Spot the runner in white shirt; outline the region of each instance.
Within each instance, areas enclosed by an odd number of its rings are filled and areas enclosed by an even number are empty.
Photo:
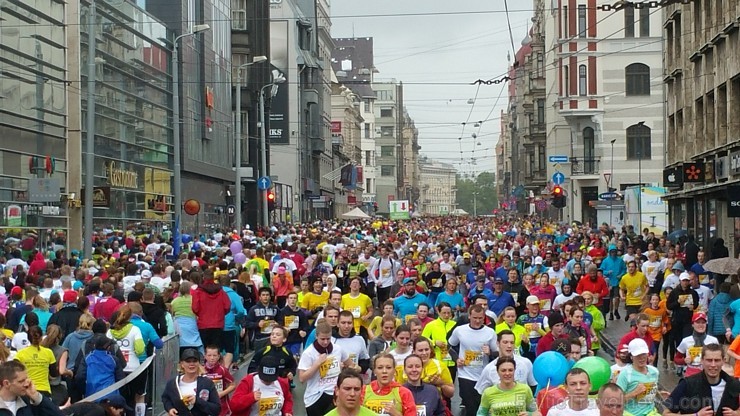
[[[340,347],[331,343],[332,328],[328,323],[322,322],[316,325],[316,340],[305,349],[298,364],[298,377],[300,382],[305,384],[304,402],[307,416],[324,416],[333,406],[333,396],[338,377],[343,367],[350,367],[357,368],[349,358],[348,354]]]
[[[354,366],[359,366],[361,372],[365,372],[370,366],[370,359],[365,341],[361,336],[355,333],[354,328],[354,317],[351,311],[341,311],[339,315],[339,320],[337,328],[332,341],[334,345],[339,347],[348,354],[349,358]]]
[[[562,294],[562,284],[563,280],[567,277],[566,272],[560,266],[559,260],[553,260],[553,266],[548,269],[547,273],[549,277],[550,284],[554,286],[558,295]]]
[[[599,416],[600,413],[595,400],[587,398],[591,388],[591,384],[589,376],[587,372],[580,368],[572,368],[566,376],[565,386],[568,392],[568,399],[565,401],[549,409],[547,416]]]
[[[454,347],[459,347],[459,357],[457,361],[459,390],[462,403],[465,407],[467,416],[474,416],[481,401],[481,395],[475,388],[476,382],[480,379],[484,368],[490,361],[492,354],[498,350],[495,331],[491,328],[484,325],[485,319],[485,309],[481,306],[475,305],[470,308],[469,315],[470,324],[459,326],[454,329],[447,344]]]
[[[514,359],[516,364],[514,378],[515,382],[526,384],[530,386],[536,386],[537,382],[534,378],[532,361],[519,355],[514,355],[515,343],[515,334],[509,330],[503,330],[497,335],[498,341],[499,357],[509,357]],[[499,384],[500,377],[497,371],[496,365],[498,357],[485,367],[482,372],[480,377],[475,385],[475,388],[481,396],[486,388]]]
[[[650,293],[654,293],[659,292],[661,288],[655,286],[657,282],[658,278],[663,271],[659,261],[657,261],[658,256],[656,251],[652,250],[647,253],[648,260],[642,264],[641,271],[646,277],[648,281],[649,288]]]
[[[690,284],[692,289],[697,292],[699,298],[698,307],[697,311],[708,313],[708,303],[712,300],[714,296],[714,292],[709,288],[700,284],[699,277],[694,271],[689,271],[690,280]]]

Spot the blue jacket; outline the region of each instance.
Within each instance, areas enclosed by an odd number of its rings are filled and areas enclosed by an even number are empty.
[[[405,295],[401,296],[397,298],[393,301],[394,305],[394,314],[405,322],[405,317],[409,315],[416,315],[416,310],[419,304],[426,304],[427,300],[426,296],[419,293],[415,293],[414,297],[409,297]]]
[[[472,304],[471,300],[474,296],[481,295],[485,295],[488,299],[488,307],[491,311],[492,309],[494,298],[494,294],[489,288],[485,288],[480,292],[477,291],[477,286],[473,286],[469,291],[467,296],[467,300]]]
[[[227,294],[231,302],[231,308],[229,312],[225,317],[224,326],[224,330],[227,331],[238,330],[239,328],[236,322],[237,318],[241,319],[246,316],[247,312],[243,305],[243,299],[230,287],[226,286],[222,288]]]
[[[81,351],[86,341],[92,338],[93,334],[92,330],[78,330],[68,335],[64,340],[62,346],[68,350],[69,356],[67,362],[67,369],[74,370],[77,357]]]
[[[707,332],[715,337],[724,336],[727,327],[723,319],[726,312],[732,302],[732,299],[728,293],[720,293],[709,303]]]
[[[501,315],[505,308],[510,306],[515,307],[515,302],[512,295],[504,290],[499,296],[494,293],[496,292],[492,293],[492,297],[489,303],[489,309],[493,311],[497,316],[501,316]]]
[[[608,281],[611,287],[618,287],[621,279],[627,272],[626,265],[620,257],[610,255],[602,260],[601,267],[603,271],[604,277],[608,279]]]
[[[151,342],[155,348],[160,349],[164,346],[163,342],[152,325],[144,320],[139,316],[134,314],[131,318],[131,323],[141,331],[145,346]],[[145,351],[143,354],[138,356],[139,360],[142,362],[147,359],[147,355]]]

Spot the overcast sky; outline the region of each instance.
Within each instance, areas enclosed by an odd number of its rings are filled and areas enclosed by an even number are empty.
[[[333,0],[332,5],[332,37],[374,37],[375,65],[380,72],[375,78],[381,80],[393,78],[404,82],[405,105],[419,130],[421,154],[446,163],[453,163],[459,172],[468,174],[494,170],[495,144],[498,139],[500,111],[506,108],[508,98],[506,89],[501,95],[503,84],[480,86],[475,105],[468,104],[468,100],[476,96],[477,85],[443,85],[447,83],[471,83],[479,79],[499,78],[507,72],[507,54],[513,55],[503,0],[373,0],[360,2],[355,0]],[[508,6],[515,48],[520,47],[533,14],[531,1],[511,0]],[[487,118],[492,119],[477,128],[474,123]],[[465,162],[460,165],[460,149]],[[469,122],[463,130],[462,122]],[[471,165],[471,158],[475,158],[475,165]],[[494,108],[499,93],[501,97]]]

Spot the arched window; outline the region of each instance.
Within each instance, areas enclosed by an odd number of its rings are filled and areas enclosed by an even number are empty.
[[[579,95],[582,96],[586,96],[587,94],[587,69],[586,65],[580,65],[579,68]]]
[[[625,69],[625,84],[626,96],[650,95],[650,67],[641,63],[634,63],[629,65]]]
[[[636,124],[627,128],[626,134],[627,154],[628,159],[635,160],[639,159],[646,160],[651,159],[651,129],[643,124]]]

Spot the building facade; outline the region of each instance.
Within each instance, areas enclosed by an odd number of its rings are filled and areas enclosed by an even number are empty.
[[[420,174],[419,161],[419,152],[421,148],[418,141],[419,137],[419,131],[409,113],[404,106],[403,113],[403,120],[401,136],[401,142],[399,158],[399,166],[402,166],[402,171],[399,177],[399,185],[398,194],[401,199],[408,200],[412,207],[417,205],[420,196],[419,181]]]
[[[451,165],[428,159],[422,157],[419,168],[420,174],[419,180],[420,195],[419,202],[415,206],[415,211],[425,216],[431,216],[448,215],[454,211],[456,207],[456,180],[457,170]]]
[[[614,2],[598,0],[535,0],[535,29],[544,31],[545,73],[547,95],[545,105],[547,176],[549,181],[557,171],[565,175],[563,186],[567,197],[567,206],[561,210],[550,209],[550,215],[563,219],[596,223],[595,204],[600,194],[614,188],[619,192],[638,184],[645,186],[660,184],[664,154],[664,95],[661,81],[663,73],[661,16],[652,9],[645,7],[638,8],[631,3],[618,11],[600,7]],[[649,218],[643,218],[640,224],[632,224],[637,228],[650,227]],[[568,160],[564,163],[550,162],[549,157],[558,157]]]
[[[723,238],[730,250],[730,257],[737,257],[740,252],[740,215],[738,211],[740,190],[740,119],[736,116],[740,110],[740,37],[738,21],[740,6],[737,1],[695,0],[688,4],[674,4],[664,8],[663,14],[665,70],[663,74],[667,93],[667,112],[666,168],[663,176],[665,186],[669,188],[669,220],[672,230],[684,229],[695,235],[697,243],[708,252],[718,238]]]
[[[361,110],[361,98],[348,87],[335,82],[333,86],[331,101],[332,107],[332,139],[333,169],[330,175],[333,184],[334,194],[333,205],[334,217],[338,217],[356,207],[362,207],[363,186],[362,169],[359,170],[359,177],[357,169],[362,160],[361,143],[362,125],[364,121]],[[349,172],[350,176],[345,175]]]
[[[365,212],[372,214],[376,200],[376,184],[378,172],[376,165],[376,149],[375,102],[377,97],[372,85],[374,74],[378,72],[374,66],[373,49],[373,37],[363,38],[334,38],[335,49],[332,55],[332,65],[339,83],[349,87],[361,99],[360,112],[363,120],[361,124],[361,136],[360,148],[362,156],[359,162],[364,183],[363,187],[362,204]]]
[[[511,130],[509,127],[509,116],[505,111],[501,110],[500,115],[500,132],[496,146],[496,178],[497,199],[499,206],[506,201],[511,191],[511,177],[512,173],[511,166],[512,161],[511,146]]]
[[[79,82],[68,84],[69,77],[66,71],[68,63],[68,29],[77,25],[67,25],[69,13],[67,2],[41,2],[32,6],[6,2],[0,12],[2,27],[0,57],[2,69],[0,80],[0,143],[0,233],[11,231],[14,235],[25,229],[35,230],[43,244],[51,237],[45,231],[51,229],[66,233],[68,227],[67,206],[60,203],[60,193],[79,192],[79,177],[70,178],[70,173],[79,175],[79,165],[73,173],[68,155],[74,155],[77,160],[81,152],[78,132],[75,144],[68,140],[69,105],[67,101],[70,96],[79,97]],[[29,194],[30,182],[37,179],[51,180],[55,187],[56,202],[41,202]],[[50,205],[56,208],[44,211],[42,205]],[[47,167],[47,161],[54,161],[53,169]],[[80,248],[81,234],[76,247]]]
[[[376,201],[379,214],[389,214],[389,201],[401,199],[398,193],[399,187],[399,177],[402,178],[404,168],[401,157],[403,153],[402,149],[403,107],[403,85],[395,80],[374,82],[372,86],[377,96],[374,109],[375,115],[376,136],[375,141],[376,166],[378,171],[376,178]]]

